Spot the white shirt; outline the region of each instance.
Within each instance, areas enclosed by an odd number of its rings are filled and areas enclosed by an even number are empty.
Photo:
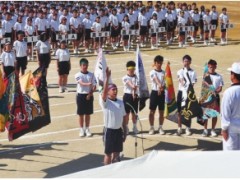
[[[220,20],[222,20],[223,24],[228,24],[229,18],[227,14],[225,14],[221,13],[219,17]]]
[[[210,24],[211,20],[211,16],[206,14],[203,16],[204,24]]]
[[[140,21],[140,26],[147,26],[147,20],[146,16],[145,16],[141,14],[140,14],[138,18],[139,23]]]
[[[7,20],[3,20],[2,23],[2,28],[5,34],[6,33],[11,33],[12,31],[12,27],[13,29],[14,24],[12,20],[8,21]]]
[[[210,14],[212,20],[218,20],[218,12],[215,12],[211,11]]]
[[[56,56],[59,62],[69,61],[70,59],[70,54],[68,49],[58,49],[56,52]]]
[[[16,57],[23,57],[27,56],[27,43],[24,41],[21,42],[21,41],[16,40],[13,45],[13,49],[15,49],[16,53]]]
[[[36,31],[35,30],[34,26],[30,26],[26,24],[24,28],[24,30],[30,35],[28,36],[34,35],[32,34]]]
[[[162,71],[153,70],[151,71],[150,72],[151,88],[152,90],[157,91],[159,90],[159,86],[158,85],[155,81],[154,78],[157,78],[159,80],[161,85],[164,86],[165,86],[165,78],[164,80],[165,75],[165,71],[161,70]]]
[[[187,21],[184,17],[178,16],[178,25],[185,26],[186,25]]]
[[[13,29],[16,31],[24,31],[24,24],[22,23],[16,22],[14,25]]]
[[[59,22],[57,20],[53,20],[53,18],[50,23],[51,27],[52,28],[56,31],[59,31]]]
[[[81,23],[81,20],[78,16],[77,18],[71,17],[70,20],[70,25],[73,25],[75,27],[73,28],[78,28]]]
[[[119,21],[117,16],[112,14],[109,16],[109,22],[113,24],[114,26],[118,26],[119,25]]]
[[[36,44],[35,46],[36,48],[39,52],[39,54],[45,54],[49,53],[50,49],[50,45],[48,41],[46,41],[44,42],[39,40]]]
[[[60,24],[58,28],[58,31],[65,33],[67,33],[69,30],[69,26],[68,25]]]
[[[105,28],[107,25],[108,21],[108,17],[106,16],[101,16],[100,19],[101,28]]]
[[[117,14],[119,22],[122,22],[124,17],[125,13],[119,13]]]
[[[127,31],[129,31],[130,27],[130,24],[128,22],[124,21],[122,21],[122,28]]]
[[[61,15],[59,18],[59,23],[61,23],[63,17],[65,17],[67,19],[66,24],[69,25],[70,21],[70,15],[64,16],[66,15]]]
[[[212,84],[214,87],[216,89],[223,86],[224,84],[222,76],[220,74],[216,73],[215,75],[210,74],[210,79],[211,77]]]
[[[101,32],[101,28],[102,28],[100,23],[95,22],[92,24],[92,28],[94,32]]]
[[[84,86],[80,85],[79,81],[81,80],[83,83],[87,83],[92,82],[92,85],[95,86],[96,84],[96,80],[94,74],[90,72],[87,72],[87,74],[81,73],[83,72],[77,72],[79,73],[75,74],[75,78],[77,82],[77,93],[82,94],[87,94],[89,93],[91,89],[90,86]]]
[[[83,24],[86,30],[87,29],[91,29],[93,23],[90,19],[84,18],[82,24],[83,22]]]
[[[128,14],[129,20],[131,26],[135,24],[136,19],[134,14]]]
[[[192,13],[191,15],[194,22],[199,22],[200,18],[200,14],[198,14]]]
[[[104,126],[105,128],[118,129],[122,127],[123,119],[126,114],[123,101],[118,99],[115,101],[111,100],[107,98],[105,103],[101,97],[99,97],[99,102],[101,107],[102,107],[104,119]]]
[[[173,22],[175,18],[175,15],[171,13],[166,13],[165,15],[166,21]]]
[[[16,63],[16,58],[14,52],[12,51],[8,52],[4,51],[1,55],[1,57],[0,57],[2,61],[2,63],[4,67],[9,66],[15,67],[14,66],[15,61]]]
[[[179,82],[179,86],[178,87],[180,92],[183,88],[184,88],[180,82],[181,79],[183,82],[187,82],[184,80],[184,69],[180,69],[177,73],[178,78]],[[192,69],[189,69],[188,72],[190,79],[192,84],[195,84],[197,81],[197,76],[196,72]]]
[[[122,81],[124,85],[124,93],[130,94],[134,93],[133,92],[132,86],[131,88],[128,84],[129,82],[134,85],[138,85],[137,78],[136,74],[135,76],[133,76],[125,75],[122,79]],[[136,93],[137,95],[137,92]]]
[[[158,29],[159,24],[157,20],[152,19],[151,18],[150,23],[151,28],[156,30],[157,27]]]
[[[47,24],[46,19],[42,18],[44,19],[42,19],[38,17],[39,18],[36,18],[35,22],[35,26],[37,26],[37,30],[40,31],[45,31],[46,30]]]
[[[152,15],[155,14],[157,14],[157,19],[158,23],[161,23],[164,18],[162,13],[160,12],[162,11],[156,12],[158,11],[154,11],[153,10]]]
[[[221,116],[222,114],[221,123],[222,121],[221,126],[223,130],[227,130],[228,129],[230,133],[240,133],[240,109],[239,111],[240,103],[240,85],[233,85],[224,92],[221,105]]]

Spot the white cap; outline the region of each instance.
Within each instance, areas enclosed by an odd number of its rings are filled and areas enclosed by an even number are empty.
[[[236,62],[232,64],[231,68],[228,68],[228,71],[230,71],[240,75],[240,62]]]

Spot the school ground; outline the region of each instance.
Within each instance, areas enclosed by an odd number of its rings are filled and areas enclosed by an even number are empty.
[[[76,105],[75,101],[76,91],[76,84],[74,78],[75,73],[79,72],[79,59],[84,56],[78,57],[71,57],[72,69],[69,76],[69,92],[60,94],[57,85],[58,78],[56,68],[56,61],[52,61],[48,72],[49,100],[50,102],[51,124],[33,133],[28,134],[12,142],[8,141],[6,132],[0,134],[0,170],[1,178],[29,178],[56,177],[96,167],[102,166],[104,149],[102,140],[103,120],[103,116],[98,101],[98,93],[94,93],[94,113],[91,117],[91,131],[94,135],[89,138],[79,138],[78,117],[76,114]],[[163,68],[164,70],[167,62],[170,61],[174,84],[176,93],[178,84],[176,76],[176,72],[182,67],[182,58],[185,54],[189,54],[192,58],[192,68],[197,71],[198,78],[198,82],[194,87],[197,95],[199,98],[203,71],[203,65],[210,59],[215,59],[218,63],[217,72],[223,76],[225,84],[223,90],[230,86],[229,73],[227,69],[234,61],[240,61],[239,55],[240,45],[239,25],[240,21],[234,18],[232,23],[236,24],[235,29],[230,30],[228,35],[229,39],[229,45],[224,46],[214,45],[207,47],[190,45],[186,48],[180,49],[175,46],[168,48],[164,47],[152,51],[147,48],[141,49],[141,53],[148,82],[149,82],[149,73],[152,68],[153,58],[159,54],[165,57]],[[193,136],[185,136],[185,133],[180,137],[175,135],[177,124],[171,122],[165,119],[163,128],[166,130],[166,135],[148,135],[149,126],[148,119],[148,102],[146,108],[139,113],[140,123],[138,123],[138,128],[141,132],[137,137],[133,136],[131,131],[132,127],[131,120],[129,124],[130,134],[124,144],[123,161],[144,155],[142,150],[146,153],[152,150],[173,151],[214,151],[222,149],[221,139],[221,135],[215,138],[201,136],[202,128],[194,119],[192,125]],[[130,60],[135,60],[135,52],[131,51],[127,53],[120,51],[106,53],[107,64],[112,71],[112,79],[118,85],[119,91],[119,99],[123,94],[123,85],[121,79],[126,74],[125,63]],[[237,18],[237,6],[240,2],[228,2],[228,9],[234,9],[230,15]],[[93,71],[96,60],[96,56],[87,56],[90,63],[89,70]],[[31,70],[35,70],[37,66],[37,62],[29,62],[28,67]],[[158,114],[155,115],[155,130],[158,126]],[[220,117],[217,124],[217,131],[220,135]],[[209,121],[209,128],[211,128],[211,121]],[[134,146],[137,141],[137,147]]]

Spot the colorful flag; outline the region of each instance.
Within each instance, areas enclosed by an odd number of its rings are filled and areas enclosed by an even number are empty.
[[[188,71],[185,67],[184,69],[184,75],[185,83],[184,87],[182,91],[182,95],[181,112],[181,119],[182,123],[189,127],[190,127],[191,123],[191,121],[190,120],[195,117],[201,117],[203,114],[202,109],[198,102],[189,76]]]
[[[7,96],[5,92],[6,91],[6,87],[3,79],[1,69],[0,70],[0,132],[4,132],[5,130],[5,126],[8,119],[8,105]]]
[[[201,105],[203,112],[203,116],[199,118],[198,119],[198,123],[202,125],[205,123],[203,122],[210,118],[216,117],[220,115],[220,104],[217,102],[219,101],[218,98],[219,98],[215,92],[215,89],[213,85],[212,86],[212,81],[208,72],[208,66],[206,63],[204,66],[203,80],[202,83],[201,95],[199,99],[199,104]]]
[[[170,66],[170,62],[168,62],[165,71],[165,80],[166,84],[165,93],[165,104],[164,117],[165,117],[170,120],[177,123],[178,118],[177,105],[176,100],[174,86],[171,71]]]
[[[101,92],[103,88],[105,77],[106,79],[106,72],[107,64],[104,53],[102,49],[103,48],[99,48],[99,52],[96,60],[97,61],[95,67],[94,75],[95,75],[98,86],[99,92]],[[109,83],[112,83],[111,77],[110,76]]]
[[[140,53],[139,46],[137,47],[136,58],[136,75],[138,78],[138,84],[137,82],[139,89],[138,93],[139,101],[139,109],[140,111],[145,107],[146,103],[146,101],[149,97],[149,93],[148,86],[145,74],[142,58]]]
[[[8,135],[9,141],[11,141],[21,136],[17,133],[19,133],[29,128],[28,119],[23,98],[18,77],[17,78],[14,72],[8,76],[7,81],[8,79],[6,94],[8,94],[8,103],[9,115],[9,119],[7,123],[6,122],[6,127],[8,131]]]

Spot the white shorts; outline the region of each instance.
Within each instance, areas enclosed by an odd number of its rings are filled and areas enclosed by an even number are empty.
[[[224,151],[231,150],[240,150],[240,133],[229,133],[229,137],[227,141],[226,142],[223,138],[223,149]]]

